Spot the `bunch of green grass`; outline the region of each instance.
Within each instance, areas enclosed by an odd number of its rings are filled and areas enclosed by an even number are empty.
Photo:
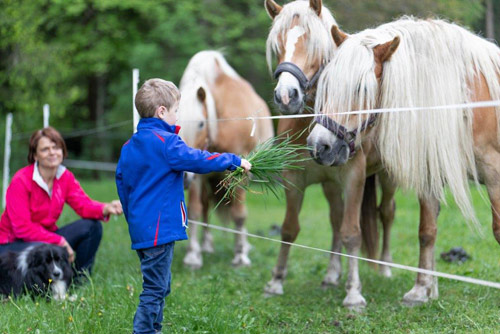
[[[252,185],[259,185],[263,193],[271,193],[279,197],[279,188],[285,188],[289,185],[294,186],[291,182],[281,177],[283,170],[299,170],[304,168],[302,162],[312,159],[303,155],[303,151],[309,149],[304,145],[293,142],[303,134],[301,133],[290,135],[286,132],[277,137],[273,137],[258,145],[249,155],[245,157],[252,165],[250,173],[246,173],[243,168],[239,167],[227,175],[219,184],[218,192],[225,189],[225,192],[216,207],[221,203],[235,198],[237,189],[243,189],[249,191],[255,192],[255,190],[251,189]]]

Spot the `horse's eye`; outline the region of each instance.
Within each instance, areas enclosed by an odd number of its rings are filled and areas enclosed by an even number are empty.
[[[205,123],[202,121],[199,123],[199,129],[202,129],[203,128]]]

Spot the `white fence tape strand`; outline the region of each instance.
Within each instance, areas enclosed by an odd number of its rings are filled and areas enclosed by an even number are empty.
[[[500,283],[450,274],[429,270],[393,263],[365,258],[331,251],[323,249],[287,242],[266,237],[250,233],[238,231],[233,229],[191,220],[188,220],[190,223],[226,232],[243,235],[288,245],[301,248],[332,254],[378,264],[394,268],[440,277],[449,279],[493,288],[500,289]]]
[[[391,113],[395,113],[411,111],[422,111],[439,110],[475,108],[479,108],[500,107],[500,100],[492,100],[488,101],[482,101],[469,103],[426,107],[411,107],[387,108],[364,110],[360,110],[347,112],[335,113],[335,115],[355,115],[370,114]],[[214,121],[218,122],[240,120],[246,120],[253,121],[261,119],[284,119],[307,118],[326,115],[321,113],[307,113],[303,114],[288,115],[266,116],[258,116],[234,118],[222,118]],[[190,120],[188,119],[183,122],[199,122],[199,120]]]
[[[104,171],[115,172],[116,170],[117,164],[115,163],[105,162],[89,161],[77,160],[65,159],[63,163],[65,166],[73,168],[93,170],[99,170]]]

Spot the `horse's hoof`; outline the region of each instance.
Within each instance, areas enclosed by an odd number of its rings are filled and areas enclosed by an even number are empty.
[[[366,301],[363,296],[359,293],[352,293],[347,295],[343,302],[343,306],[351,310],[358,311],[356,312],[361,312],[366,306]]]
[[[264,296],[267,297],[271,297],[279,295],[283,295],[284,291],[283,290],[283,282],[280,280],[277,280],[273,279],[267,283],[264,289]]]
[[[192,252],[186,254],[183,261],[184,265],[189,268],[194,270],[199,269],[201,268],[203,264],[203,260],[202,259],[201,254]]]
[[[215,252],[214,249],[213,244],[211,243],[205,242],[207,243],[203,243],[202,248],[202,252],[213,254]]]
[[[322,282],[321,285],[322,288],[325,289],[336,287],[339,285],[341,276],[339,273],[335,272],[331,273],[327,273]]]
[[[404,295],[402,302],[402,304],[408,307],[412,307],[419,306],[428,302],[430,298],[432,287],[425,286],[419,285],[415,285],[411,290]]]
[[[326,278],[322,281],[321,286],[321,288],[324,290],[331,289],[329,288],[334,288],[338,287],[339,283],[340,283],[338,279],[332,281],[326,279]]]
[[[380,274],[383,276],[388,278],[392,277],[392,273],[391,268],[387,266],[381,265],[379,268]]]
[[[237,254],[233,260],[232,261],[232,265],[235,267],[247,267],[251,266],[251,261],[247,255],[245,254]]]

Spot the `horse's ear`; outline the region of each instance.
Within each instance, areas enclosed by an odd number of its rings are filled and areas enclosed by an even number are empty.
[[[383,44],[380,44],[374,47],[373,52],[374,52],[374,56],[382,63],[389,60],[398,47],[400,42],[400,38],[401,37],[397,36],[392,40]]]
[[[348,35],[339,29],[338,26],[334,25],[332,25],[331,29],[331,33],[337,47],[339,47],[348,37]]]
[[[310,5],[311,9],[312,9],[316,12],[318,16],[320,16],[322,8],[322,0],[311,0],[309,1]]]
[[[267,12],[271,19],[273,19],[281,12],[282,8],[282,7],[272,0],[265,0],[265,7]]]
[[[197,92],[197,96],[200,101],[203,102],[205,101],[206,97],[206,93],[203,87],[199,87]]]

